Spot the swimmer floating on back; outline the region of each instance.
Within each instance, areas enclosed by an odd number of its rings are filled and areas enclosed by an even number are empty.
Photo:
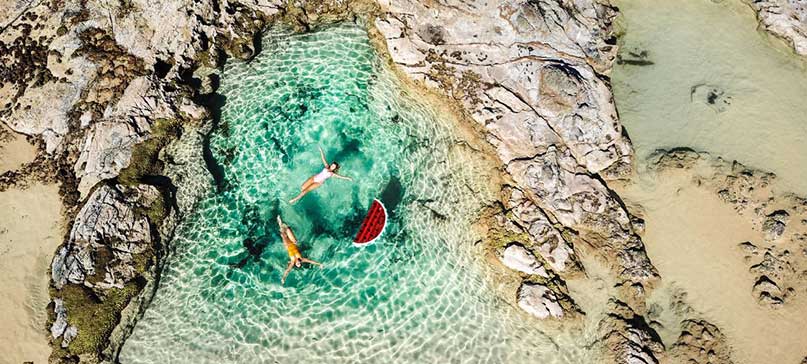
[[[280,229],[280,233],[283,242],[288,252],[290,260],[284,273],[280,284],[284,284],[287,276],[294,266],[301,267],[303,262],[317,265],[321,267],[321,263],[302,257],[302,256],[297,246],[297,239],[289,226],[283,223],[281,217],[277,215],[277,221]]]
[[[324,167],[322,171],[306,180],[302,185],[300,194],[289,201],[292,205],[309,192],[321,186],[328,178],[333,177],[346,180],[352,180],[352,178],[340,175],[336,173],[340,166],[337,162],[329,163],[326,159],[321,147],[319,149]]]

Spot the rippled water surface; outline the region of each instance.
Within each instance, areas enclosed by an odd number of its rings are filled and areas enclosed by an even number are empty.
[[[740,0],[684,0],[668,1],[646,0],[620,0],[616,2],[622,13],[620,21],[626,32],[620,39],[622,64],[617,64],[612,74],[614,92],[621,119],[636,147],[637,155],[641,161],[657,148],[688,147],[708,152],[776,173],[787,190],[807,195],[807,64],[780,42],[757,30],[757,23],[753,11]]]
[[[253,62],[230,62],[223,73],[221,93],[226,97],[221,126],[212,141],[213,153],[224,169],[227,188],[206,198],[180,228],[156,297],[121,353],[122,363],[491,363],[580,362],[585,352],[569,339],[561,346],[535,328],[537,323],[493,293],[472,247],[477,238],[470,227],[482,204],[493,197],[478,174],[488,172],[490,167],[472,155],[452,133],[452,125],[402,90],[369,45],[365,31],[350,24],[303,35],[291,35],[276,31],[265,35],[262,52]],[[370,248],[356,249],[349,243],[373,197],[381,197],[392,216],[383,238]],[[323,262],[324,267],[292,271],[284,287],[279,282],[288,257],[278,236],[275,216],[280,214],[295,229],[304,256]],[[357,181],[330,180],[295,206],[285,203],[298,192],[301,181],[322,169],[316,145],[343,165],[341,172]]]

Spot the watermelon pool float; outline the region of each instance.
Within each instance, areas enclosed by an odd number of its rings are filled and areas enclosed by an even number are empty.
[[[353,242],[355,246],[365,246],[370,244],[376,240],[384,231],[387,221],[387,212],[385,207],[378,199],[374,199],[365,218],[362,223],[360,228]]]

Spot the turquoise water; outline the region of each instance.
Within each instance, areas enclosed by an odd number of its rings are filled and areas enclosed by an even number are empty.
[[[212,152],[224,170],[224,188],[202,200],[194,213],[180,226],[157,295],[121,352],[122,363],[461,363],[580,362],[585,351],[572,345],[564,348],[537,329],[537,323],[491,289],[491,281],[473,248],[478,238],[470,227],[482,206],[495,198],[484,182],[492,167],[473,155],[452,132],[453,124],[402,90],[371,48],[365,31],[351,24],[302,35],[290,35],[278,30],[265,35],[262,53],[252,62],[229,62],[223,74],[220,92],[226,97],[221,124],[211,142]],[[383,238],[368,248],[356,249],[350,242],[372,198],[381,196],[392,216]],[[308,267],[292,271],[284,287],[279,282],[288,258],[278,235],[275,217],[280,213],[299,238],[303,255],[323,263],[324,268]],[[355,178],[354,182],[333,179],[292,206],[285,202],[299,192],[299,184],[322,168],[317,147],[322,146],[328,157],[343,164],[340,173]]]

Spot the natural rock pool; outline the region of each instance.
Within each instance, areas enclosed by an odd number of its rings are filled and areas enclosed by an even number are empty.
[[[537,329],[536,322],[498,294],[474,246],[479,238],[472,228],[481,208],[495,199],[490,183],[495,169],[458,137],[456,124],[404,89],[370,46],[366,31],[354,25],[341,25],[302,35],[271,30],[263,39],[263,52],[251,62],[229,62],[224,71],[220,93],[226,98],[220,124],[211,141],[212,152],[224,171],[224,188],[205,197],[177,231],[156,296],[124,346],[120,358],[122,363],[258,363],[291,362],[464,363],[581,362],[588,353],[565,336],[552,339]],[[380,242],[362,250],[350,243],[372,198],[380,197],[391,213],[391,222]],[[324,267],[293,270],[284,286],[279,281],[289,259],[278,235],[275,218],[279,213],[300,239],[303,255],[323,263]],[[322,146],[327,156],[342,163],[341,173],[354,178],[354,182],[333,179],[292,206],[287,203],[307,177],[322,169],[317,146]]]

